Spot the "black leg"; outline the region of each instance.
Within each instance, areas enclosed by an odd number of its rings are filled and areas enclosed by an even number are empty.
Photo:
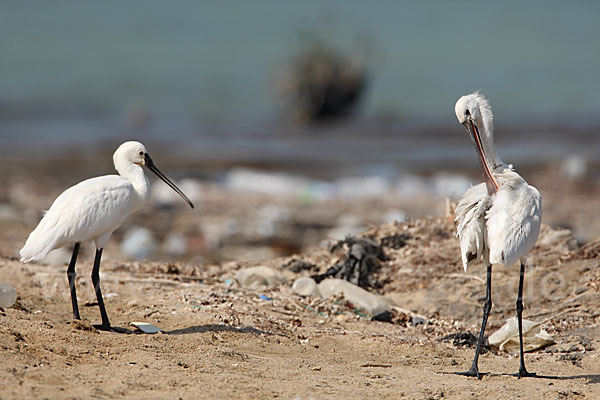
[[[491,285],[492,267],[490,264],[487,268],[486,297],[483,309],[484,313],[475,354],[473,362],[471,368],[466,372],[460,372],[455,374],[476,377],[481,380],[481,375],[478,370],[478,360],[481,349],[483,343],[485,327],[486,327],[488,317],[492,307],[491,292]]]
[[[67,271],[67,275],[69,284],[72,303],[73,315],[73,319],[77,320],[81,320],[79,312],[76,292],[75,281],[76,276],[75,267],[76,262],[78,253],[80,247],[80,243],[75,243],[72,255]]]
[[[523,285],[525,269],[525,265],[521,262],[520,273],[520,277],[518,291],[518,295],[516,305],[518,319],[518,323],[520,346],[520,364],[519,371],[517,375],[519,379],[522,377],[527,377],[536,376],[536,373],[530,373],[526,370],[524,362],[523,340],[522,333],[522,318],[523,306],[522,299]]]
[[[101,257],[102,253],[102,249],[97,249],[95,256],[94,264],[91,277],[96,294],[97,300],[99,306],[102,322],[98,329],[107,330],[111,330],[110,323],[106,311],[100,286],[99,271]]]

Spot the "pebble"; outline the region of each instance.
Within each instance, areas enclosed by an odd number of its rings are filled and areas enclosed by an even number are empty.
[[[379,314],[390,309],[389,304],[381,297],[371,293],[360,287],[342,279],[324,279],[318,286],[320,292],[323,296],[325,298],[342,293],[346,299],[359,309],[364,309],[364,311],[372,316]]]
[[[298,294],[302,296],[309,296],[315,298],[323,298],[315,280],[309,277],[301,277],[295,281],[292,287],[293,291]]]
[[[235,279],[241,286],[246,287],[271,286],[277,285],[286,281],[284,276],[278,271],[265,266],[258,266],[241,269],[235,274]]]
[[[12,306],[16,301],[17,296],[15,287],[9,284],[2,283],[0,286],[0,308],[7,308]]]

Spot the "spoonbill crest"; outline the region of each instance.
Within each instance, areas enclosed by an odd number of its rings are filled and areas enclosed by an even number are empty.
[[[98,327],[103,330],[112,330],[106,311],[100,287],[99,270],[102,251],[110,236],[124,221],[128,216],[137,211],[147,202],[150,196],[150,184],[141,166],[147,167],[174,190],[193,208],[192,202],[156,167],[143,144],[130,140],[120,145],[113,155],[114,166],[120,175],[106,175],[85,180],[71,187],[58,196],[37,226],[29,236],[24,246],[20,251],[21,263],[43,259],[50,251],[72,243],[74,247],[67,273],[71,296],[74,319],[80,320],[75,284],[75,266],[81,242],[93,240],[96,246],[95,258],[91,276],[101,314],[102,324]]]
[[[459,121],[466,129],[475,147],[484,177],[484,182],[467,190],[461,199],[456,209],[457,234],[459,238],[463,265],[465,273],[470,260],[482,261],[487,267],[486,297],[483,309],[484,313],[474,359],[471,368],[466,372],[457,374],[481,378],[478,368],[478,361],[488,316],[492,307],[491,294],[492,264],[501,264],[509,267],[520,259],[520,275],[516,305],[518,321],[520,348],[520,368],[516,375],[518,378],[536,375],[527,371],[524,364],[522,330],[522,313],[523,309],[522,296],[526,257],[536,242],[540,228],[542,212],[541,196],[537,189],[529,184],[497,155],[493,140],[493,116],[488,102],[483,95],[476,92],[459,98],[455,106],[455,112]]]

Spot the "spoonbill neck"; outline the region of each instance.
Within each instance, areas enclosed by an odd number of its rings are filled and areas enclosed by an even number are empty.
[[[494,146],[492,134],[488,132],[483,138],[478,126],[472,120],[468,120],[468,125],[467,129],[470,131],[475,148],[478,155],[487,189],[489,194],[493,194],[499,189],[499,185],[493,174],[495,168],[503,164],[498,157]]]
[[[115,167],[120,176],[129,181],[142,200],[143,201],[147,200],[150,194],[150,184],[148,179],[144,171],[142,166],[137,164],[131,163],[122,163],[120,166],[115,163]]]

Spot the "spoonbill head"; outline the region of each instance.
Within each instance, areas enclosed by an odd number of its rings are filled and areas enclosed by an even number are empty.
[[[92,275],[92,279],[100,308],[103,329],[111,329],[104,305],[99,284],[99,268],[102,250],[111,235],[124,221],[127,217],[138,210],[148,201],[150,194],[150,184],[144,172],[143,166],[149,169],[174,190],[193,208],[193,204],[180,189],[157,168],[143,144],[133,141],[121,144],[113,156],[114,166],[120,175],[106,175],[85,180],[69,188],[57,197],[36,228],[32,231],[20,253],[22,262],[40,260],[53,250],[69,244],[74,244],[73,254],[67,272],[71,293],[74,319],[80,319],[74,283],[75,277],[75,265],[80,243],[93,240],[96,246],[96,255]]]
[[[493,139],[493,115],[489,103],[485,97],[478,92],[463,96],[458,100],[455,106],[455,112],[459,122],[464,126],[470,137],[475,147],[482,170],[487,189],[490,194],[494,193],[499,189],[499,184],[494,176],[494,171],[507,166],[505,165],[496,152]]]

